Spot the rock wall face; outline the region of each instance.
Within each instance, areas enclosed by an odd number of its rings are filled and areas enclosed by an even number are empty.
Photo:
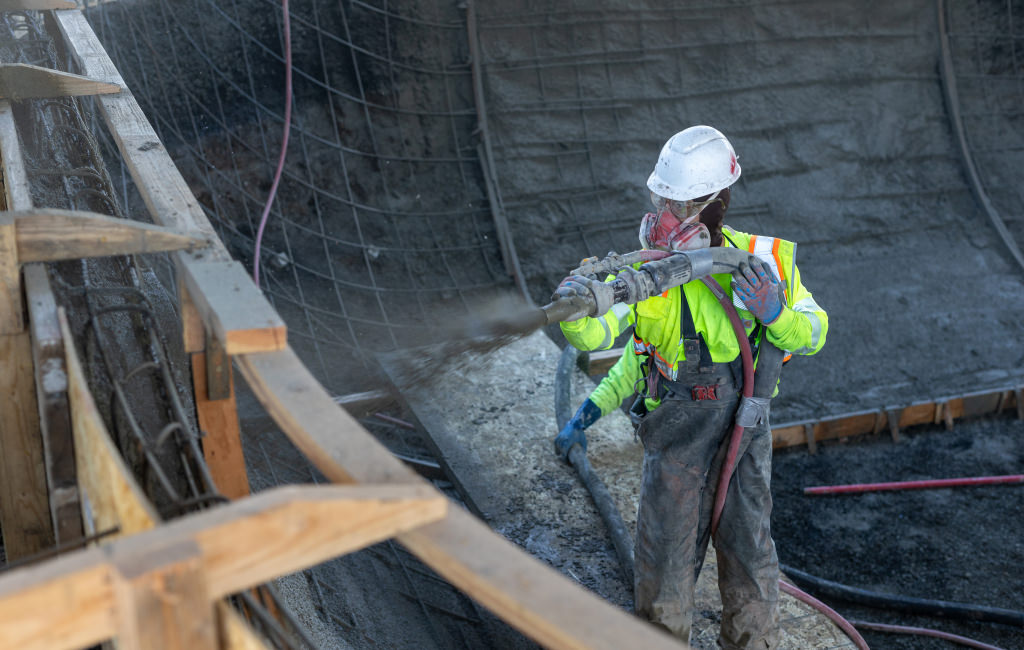
[[[505,214],[528,292],[539,303],[581,257],[637,248],[636,228],[649,203],[644,183],[663,142],[673,133],[695,123],[712,124],[732,139],[743,169],[726,222],[738,230],[796,240],[801,277],[832,318],[828,344],[818,357],[789,364],[776,411],[778,421],[906,404],[921,399],[1019,382],[1021,361],[1015,338],[1024,309],[1022,276],[968,185],[942,90],[937,5],[930,0],[890,3],[753,3],[691,7],[664,3],[593,2],[571,7],[551,2],[482,3],[470,17],[463,5],[435,0],[397,3],[292,1],[291,5],[295,109],[284,177],[263,243],[264,287],[289,322],[292,341],[323,380],[338,392],[362,390],[376,377],[374,353],[431,336],[432,327],[470,312],[479,297],[512,290],[491,210]],[[88,14],[236,255],[247,262],[280,147],[284,104],[281,9],[269,0],[145,1],[106,4]],[[994,204],[1020,237],[1018,182],[1020,74],[1010,8],[996,1],[949,7],[945,16],[968,140]],[[470,49],[469,29],[480,46]]]

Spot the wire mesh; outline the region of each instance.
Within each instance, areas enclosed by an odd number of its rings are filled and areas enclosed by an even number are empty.
[[[1016,169],[1018,157],[1024,149],[1024,12],[1024,2],[1009,0],[994,0],[990,2],[963,3],[945,2],[946,26],[955,73],[964,131],[984,189],[1018,245],[1024,242],[1024,215],[1021,211],[1024,195]]]
[[[320,379],[335,390],[344,391],[352,361],[373,369],[373,354],[407,344],[445,309],[464,314],[473,296],[508,288],[476,154],[474,109],[462,11],[444,2],[423,1],[396,13],[386,5],[300,1],[290,3],[293,33],[294,119],[284,174],[263,243],[264,291],[289,324],[291,341]],[[192,0],[181,2],[122,3],[100,4],[86,13],[96,30],[233,254],[251,267],[253,238],[280,143],[283,99],[281,4],[270,0]]]
[[[90,259],[48,265],[49,278],[58,302],[66,312],[92,394],[118,449],[162,518],[172,518],[227,501],[218,491],[201,449],[188,376],[188,361],[182,349],[176,303],[168,289],[174,281],[166,255],[149,259],[165,276],[162,282],[152,266],[134,257]],[[140,200],[120,202],[94,134],[107,134],[96,127],[94,107],[89,99],[62,98],[15,102],[13,107],[34,206],[83,210],[124,218],[126,205],[139,204]],[[43,15],[32,12],[0,13],[0,60],[66,70],[60,47],[44,24]],[[279,599],[272,595],[247,607],[254,624],[276,648],[287,649],[314,646]],[[64,553],[119,531],[95,531],[85,493],[83,502],[86,536],[51,550],[50,554]],[[132,197],[123,169],[119,169],[123,197]],[[120,160],[108,138],[104,138],[113,160]],[[280,623],[268,613],[279,612]],[[144,209],[132,216],[144,219]]]

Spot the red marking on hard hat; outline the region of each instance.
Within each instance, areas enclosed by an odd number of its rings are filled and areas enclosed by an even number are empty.
[[[737,160],[735,156],[731,156],[730,169],[730,174],[735,174],[737,164]]]

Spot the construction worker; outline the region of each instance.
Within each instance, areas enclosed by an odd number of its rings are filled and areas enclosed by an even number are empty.
[[[712,534],[710,523],[718,478],[741,395],[740,344],[723,306],[704,283],[697,280],[630,306],[619,304],[600,317],[585,317],[560,325],[567,340],[581,350],[607,349],[631,324],[635,331],[623,355],[555,439],[556,452],[566,457],[574,443],[586,447],[585,429],[633,395],[639,394],[630,411],[645,449],[635,548],[635,612],[688,642],[693,618],[695,584],[711,537],[718,554],[719,585],[723,606],[719,644],[725,649],[774,648],[778,645],[778,562],[770,531],[770,486],[771,438],[765,399],[763,418],[745,430],[716,533]],[[753,349],[766,341],[799,355],[814,355],[825,344],[828,318],[802,283],[795,261],[796,244],[779,239],[742,233],[723,225],[732,186],[742,173],[733,148],[724,135],[710,126],[693,126],[667,140],[647,184],[656,210],[643,218],[639,238],[644,248],[682,251],[711,246],[737,247],[753,254],[737,273],[711,276],[732,297]],[[557,298],[589,294],[610,304],[607,284],[581,276],[569,276],[556,289]]]

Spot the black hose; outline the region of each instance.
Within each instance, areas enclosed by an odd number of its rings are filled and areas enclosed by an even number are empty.
[[[824,596],[871,607],[882,608],[910,613],[958,619],[1000,623],[1024,628],[1024,612],[993,607],[937,600],[931,600],[874,592],[852,587],[814,576],[794,568],[780,564],[780,569],[795,581],[809,586]]]
[[[582,447],[575,444],[570,450],[568,459],[575,469],[580,479],[588,490],[611,537],[626,584],[632,589],[634,582],[634,566],[633,543],[630,533],[618,510],[612,497],[604,483],[594,471]],[[567,345],[561,355],[556,369],[554,393],[556,422],[560,431],[572,416],[571,393],[571,381],[572,371],[582,353],[571,345]]]

